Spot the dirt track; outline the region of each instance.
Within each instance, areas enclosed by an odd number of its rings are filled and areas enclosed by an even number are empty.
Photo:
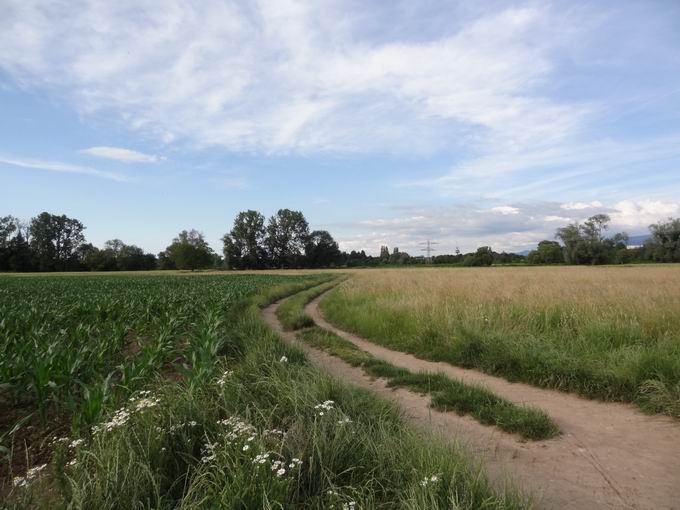
[[[464,381],[482,384],[496,393],[514,402],[530,404],[546,410],[564,431],[560,437],[543,442],[524,442],[493,427],[484,426],[469,417],[460,417],[453,413],[441,413],[429,408],[429,398],[402,389],[394,390],[387,388],[384,381],[371,379],[363,371],[327,354],[299,343],[292,333],[284,332],[275,315],[279,302],[263,310],[263,315],[268,324],[290,342],[294,342],[305,350],[313,363],[340,378],[369,389],[397,403],[412,422],[421,429],[462,444],[484,461],[489,474],[499,485],[510,480],[538,497],[540,508],[581,509],[680,509],[680,424],[669,418],[645,415],[630,405],[597,402],[555,391],[541,389],[441,363],[425,361],[407,354],[390,350],[338,329],[323,319],[318,307],[321,296],[310,303],[305,310],[319,326],[334,332],[375,356],[398,366],[417,371],[441,372]]]

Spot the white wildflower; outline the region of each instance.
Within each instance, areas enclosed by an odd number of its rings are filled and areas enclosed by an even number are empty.
[[[279,362],[283,363],[287,363],[288,361],[288,359],[285,355],[280,358]]]
[[[269,453],[264,453],[266,454],[259,454],[254,458],[252,462],[255,464],[264,464],[268,459],[270,455]]]
[[[201,462],[204,463],[208,463],[216,458],[215,449],[218,443],[213,443],[207,442],[203,447],[201,451],[202,455]]]
[[[281,468],[276,471],[276,475],[279,477],[283,476],[286,472],[287,471],[283,468]]]
[[[14,477],[12,481],[14,487],[26,487],[30,483],[36,478],[38,477],[40,472],[47,466],[47,464],[43,464],[29,469],[25,476]]]
[[[435,484],[439,482],[440,480],[440,475],[431,475],[431,476],[423,478],[424,479],[419,482],[422,487],[426,487],[431,484]]]
[[[69,448],[74,449],[84,443],[84,440],[82,439],[76,439],[69,444]]]
[[[314,409],[317,410],[319,416],[323,416],[324,415],[326,411],[330,411],[334,409],[334,401],[330,400],[327,400],[322,403],[315,406]]]
[[[223,387],[227,382],[228,378],[229,378],[233,375],[233,371],[227,370],[217,379],[216,383],[218,386]]]

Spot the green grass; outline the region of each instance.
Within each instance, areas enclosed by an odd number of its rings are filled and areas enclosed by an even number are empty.
[[[182,382],[154,376],[123,400],[105,403],[101,420],[89,432],[81,431],[82,443],[69,448],[73,436],[55,445],[51,463],[25,487],[14,488],[4,502],[10,508],[52,508],[115,509],[122,508],[189,509],[210,508],[325,509],[355,502],[357,508],[462,509],[525,509],[532,504],[512,491],[493,489],[475,461],[457,448],[416,434],[402,420],[397,408],[369,392],[341,383],[310,366],[302,352],[288,346],[262,323],[259,312],[264,293],[272,299],[304,284],[293,279],[281,279],[282,289],[260,289],[258,294],[243,295],[228,303],[211,300],[211,292],[197,292],[196,300],[205,294],[206,300],[199,316],[192,319],[190,346],[195,355],[191,371]],[[260,465],[256,456],[270,454]],[[162,285],[148,295],[164,291]],[[272,469],[274,461],[286,461]],[[318,407],[330,399],[334,403]]]
[[[376,343],[432,361],[442,361],[542,387],[563,390],[602,400],[636,403],[644,412],[661,413],[680,418],[680,328],[678,273],[676,268],[565,268],[522,268],[483,270],[467,269],[436,269],[418,276],[404,272],[397,276],[372,274],[357,275],[327,296],[320,305],[325,317],[339,327],[369,339]]]
[[[338,284],[340,280],[338,278],[334,278],[330,281],[308,289],[291,296],[277,308],[277,317],[286,330],[295,330],[314,325],[313,319],[306,314],[304,310],[305,306],[311,301],[320,295],[329,290]]]
[[[454,411],[461,415],[470,415],[483,424],[496,426],[507,432],[519,434],[523,438],[531,440],[541,440],[550,438],[559,434],[559,429],[545,412],[531,407],[519,406],[498,396],[481,386],[468,384],[444,375],[424,372],[414,373],[376,358],[361,350],[352,343],[326,330],[316,327],[301,330],[299,336],[311,345],[343,360],[354,366],[359,366],[370,375],[387,379],[389,387],[404,387],[422,394],[430,394],[432,407],[441,411]]]

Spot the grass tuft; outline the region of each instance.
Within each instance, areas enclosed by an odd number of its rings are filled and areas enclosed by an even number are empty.
[[[337,285],[341,280],[335,278],[332,280],[294,294],[290,297],[277,308],[277,317],[286,330],[297,330],[315,325],[313,319],[307,315],[304,311],[305,306],[311,301],[320,295]]]
[[[430,394],[432,407],[441,411],[454,411],[461,415],[470,415],[483,424],[496,426],[507,432],[516,433],[527,440],[543,440],[559,435],[559,428],[544,411],[529,407],[517,405],[496,395],[482,386],[467,384],[439,373],[418,372],[414,373],[381,360],[361,350],[352,343],[326,330],[316,327],[300,331],[299,336],[311,345],[342,359],[354,366],[359,366],[372,376],[387,379],[389,387],[404,387],[422,394]]]

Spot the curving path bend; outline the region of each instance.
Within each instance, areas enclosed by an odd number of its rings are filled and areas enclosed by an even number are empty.
[[[516,483],[538,497],[539,508],[578,509],[653,509],[680,510],[680,423],[666,417],[645,415],[631,405],[599,402],[556,391],[537,388],[523,383],[511,383],[501,378],[443,363],[422,360],[411,355],[385,348],[335,327],[324,319],[318,305],[323,295],[308,303],[306,311],[318,325],[350,341],[363,350],[394,365],[414,371],[441,372],[466,382],[480,384],[509,400],[544,409],[560,427],[563,433],[560,437],[540,442],[525,442],[496,428],[482,425],[473,419],[429,409],[429,396],[419,395],[408,390],[388,388],[383,380],[370,378],[360,369],[298,341],[294,333],[285,331],[275,316],[280,301],[262,310],[265,321],[287,341],[303,349],[314,364],[337,377],[373,391],[398,404],[405,414],[418,428],[453,442],[461,443],[485,464],[488,474],[499,484]]]

